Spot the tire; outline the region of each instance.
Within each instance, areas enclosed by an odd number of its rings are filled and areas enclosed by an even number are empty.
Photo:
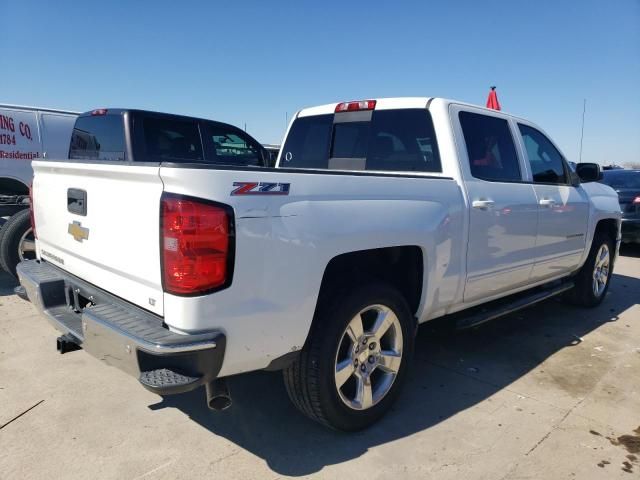
[[[383,283],[369,283],[338,296],[326,296],[320,301],[309,337],[298,359],[283,371],[285,384],[289,397],[297,408],[308,417],[326,426],[342,431],[357,431],[370,426],[388,411],[399,393],[413,355],[416,325],[405,299],[395,288]],[[378,330],[379,336],[373,336],[376,324],[386,326]],[[345,374],[338,376],[338,369]],[[339,389],[338,382],[343,383]]]
[[[5,227],[7,222],[4,218],[0,218],[0,245],[5,232]],[[2,262],[0,259],[0,272],[5,271],[5,270],[2,264]]]
[[[35,258],[35,249],[28,248],[28,251],[23,251],[23,240],[33,240],[31,229],[29,210],[25,209],[20,211],[9,218],[2,228],[3,233],[0,239],[0,265],[6,271],[15,277],[17,264],[24,259],[31,259]]]
[[[608,290],[613,269],[615,248],[613,239],[603,231],[596,231],[589,254],[584,264],[574,279],[575,283],[575,287],[569,292],[569,298],[570,302],[576,305],[590,308],[598,306],[604,298]]]

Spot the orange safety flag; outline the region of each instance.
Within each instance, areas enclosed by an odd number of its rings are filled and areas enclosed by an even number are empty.
[[[501,110],[500,104],[498,100],[496,90],[495,92],[496,87],[492,86],[487,99],[486,106],[488,108],[496,110]]]

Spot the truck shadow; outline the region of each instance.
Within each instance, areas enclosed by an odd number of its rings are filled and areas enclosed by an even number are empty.
[[[628,243],[626,244],[622,244],[620,248],[620,255],[630,257],[640,258],[640,244],[636,243],[632,244]]]
[[[14,288],[19,284],[12,276],[8,274],[3,271],[0,271],[0,297],[5,296],[14,295]]]
[[[416,354],[407,383],[393,410],[377,424],[363,432],[348,434],[328,430],[302,416],[289,401],[279,372],[258,372],[230,378],[229,383],[234,403],[230,410],[215,414],[206,408],[202,388],[188,394],[167,397],[149,408],[178,408],[203,427],[264,459],[272,470],[282,475],[301,476],[320,471],[325,466],[340,463],[360,456],[370,448],[425,430],[486,399],[533,370],[551,355],[565,348],[573,348],[590,332],[608,322],[617,322],[619,314],[634,305],[640,298],[640,279],[614,274],[611,291],[601,306],[591,310],[580,309],[563,304],[560,300],[550,300],[539,305],[492,322],[467,333],[448,334],[440,327],[422,326],[418,335]],[[590,380],[575,379],[556,385],[575,398],[586,395],[593,385],[588,385]]]

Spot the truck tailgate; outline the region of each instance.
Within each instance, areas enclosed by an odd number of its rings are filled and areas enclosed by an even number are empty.
[[[163,315],[163,292],[161,282],[159,235],[159,208],[163,185],[159,175],[159,166],[134,166],[130,164],[51,162],[35,161],[34,166],[33,200],[37,237],[37,249],[39,257],[111,293],[159,315]]]

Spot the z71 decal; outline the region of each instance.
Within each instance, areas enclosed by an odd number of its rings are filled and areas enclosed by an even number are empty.
[[[231,196],[242,195],[289,195],[290,183],[253,182],[234,182],[233,185],[235,189],[231,191]]]

